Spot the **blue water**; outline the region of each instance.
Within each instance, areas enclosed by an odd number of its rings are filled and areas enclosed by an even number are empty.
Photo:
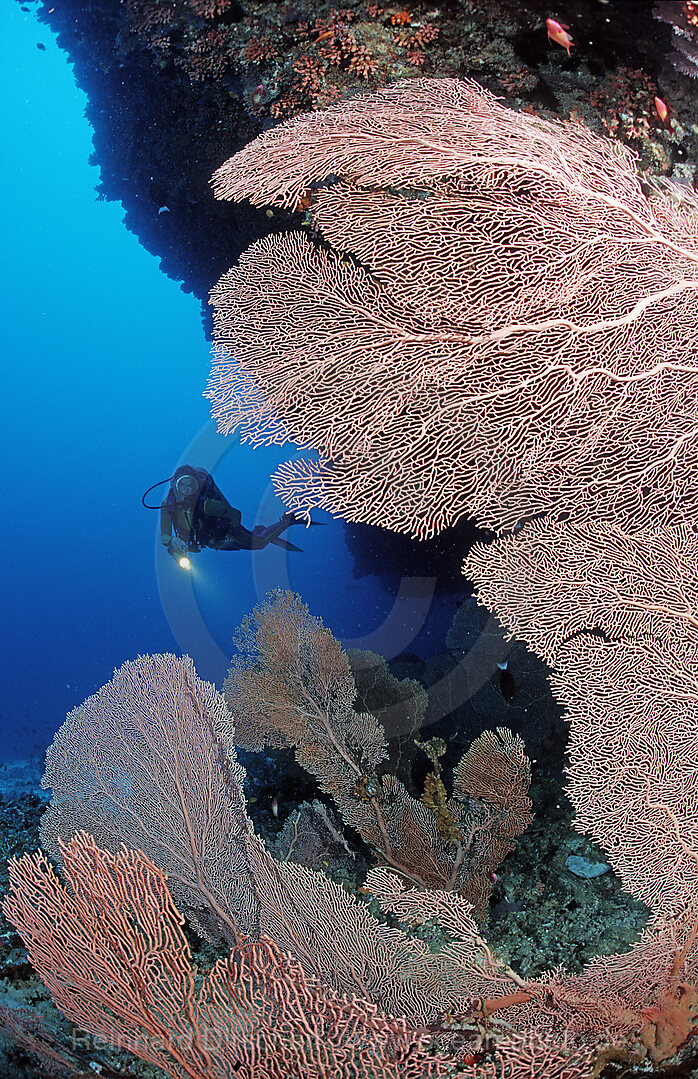
[[[202,551],[189,578],[164,553],[157,534],[158,514],[141,508],[141,493],[184,460],[209,469],[248,527],[276,519],[285,509],[270,489],[269,476],[277,464],[292,455],[287,448],[256,450],[216,435],[203,394],[209,366],[209,345],[203,334],[199,299],[183,293],[124,227],[122,205],[96,200],[97,168],[88,165],[92,134],[84,115],[86,99],[48,29],[16,4],[5,4],[0,21],[4,77],[0,89],[5,155],[1,178],[4,237],[2,267],[4,386],[4,534],[2,553],[4,627],[0,714],[0,759],[41,753],[67,712],[111,677],[115,667],[142,652],[189,652],[201,676],[219,682],[226,672],[233,629],[269,587],[293,587],[345,644],[394,654],[410,646],[429,606],[429,581],[419,584],[419,596],[386,622],[396,600],[371,577],[355,581],[341,523],[318,513],[326,527],[292,531],[289,536],[305,553],[286,556],[274,547],[255,553]],[[167,488],[160,488],[149,497],[156,502]]]

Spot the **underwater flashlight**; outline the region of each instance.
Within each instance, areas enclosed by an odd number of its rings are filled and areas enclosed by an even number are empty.
[[[179,567],[185,570],[189,570],[191,567],[191,562],[189,558],[185,556],[181,556],[178,560]]]

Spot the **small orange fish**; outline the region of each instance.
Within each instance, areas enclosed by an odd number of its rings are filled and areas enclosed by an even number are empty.
[[[669,126],[669,108],[665,102],[659,97],[655,95],[654,101],[656,112],[661,122],[668,126]]]
[[[551,18],[547,18],[546,23],[547,35],[549,40],[553,41],[566,49],[568,56],[570,56],[570,46],[575,44],[568,33],[569,27],[567,24],[563,24]]]
[[[262,101],[264,94],[264,87],[261,83],[256,87],[255,87],[251,94],[251,103],[254,108],[258,108]]]

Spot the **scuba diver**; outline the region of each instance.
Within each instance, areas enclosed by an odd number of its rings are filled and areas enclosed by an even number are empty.
[[[241,512],[231,506],[219,489],[210,474],[205,469],[184,465],[177,469],[171,479],[169,490],[160,507],[161,539],[169,554],[180,564],[188,565],[188,554],[199,552],[204,546],[221,550],[259,550],[271,543],[292,551],[303,550],[280,537],[282,532],[300,520],[291,512],[286,512],[276,523],[266,527],[259,525],[250,531],[241,525]]]

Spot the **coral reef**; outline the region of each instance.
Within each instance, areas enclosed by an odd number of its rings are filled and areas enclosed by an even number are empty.
[[[521,739],[503,728],[482,733],[453,767],[451,793],[445,789],[439,757],[446,751],[432,743],[417,743],[432,761],[419,798],[412,797],[403,781],[380,766],[388,758],[388,736],[403,732],[405,711],[410,717],[407,729],[416,727],[427,707],[426,693],[412,682],[398,683],[383,670],[382,726],[373,714],[357,710],[357,690],[347,657],[320,619],[312,617],[298,596],[275,591],[247,617],[234,639],[238,650],[223,690],[235,729],[236,743],[249,750],[292,745],[299,764],[316,778],[320,791],[331,798],[346,823],[358,832],[384,865],[419,887],[452,889],[469,900],[478,921],[484,921],[495,870],[530,822],[530,766]]]
[[[263,1047],[263,1075],[276,1079],[279,1054],[302,1062],[326,1051],[343,1060],[348,1015],[353,1048],[361,1028],[368,1076],[391,1074],[397,1036],[404,1039],[415,1074],[447,1074],[450,1068],[479,1079],[493,1066],[518,1079],[531,1074],[580,1079],[605,1059],[665,1061],[681,1049],[693,1030],[695,934],[670,914],[656,920],[628,954],[594,959],[580,975],[556,969],[540,978],[522,977],[482,940],[470,905],[456,892],[416,886],[387,863],[370,870],[361,891],[372,900],[367,906],[319,873],[288,860],[276,862],[253,832],[241,795],[244,776],[233,751],[234,731],[219,693],[195,676],[190,661],[155,655],[124,665],[110,684],[70,715],[50,752],[46,778],[54,797],[44,821],[43,840],[60,859],[72,887],[66,891],[42,854],[13,859],[5,915],[17,926],[58,1007],[82,1028],[179,1076],[223,1075]],[[347,764],[357,734],[373,732],[372,716],[346,714],[353,681],[326,631],[306,617],[295,597],[283,597],[306,632],[295,633],[268,598],[270,617],[255,611],[257,661],[244,646],[229,689],[234,705],[251,704],[258,733],[276,713],[278,730],[302,729],[315,716]],[[170,891],[176,891],[196,925],[227,937],[235,955],[214,965],[199,989]],[[453,782],[484,781],[507,802],[507,773],[490,768],[492,758],[465,756]],[[299,1035],[314,1008],[287,1011],[284,1000],[313,995],[326,1031],[318,1040]],[[305,740],[304,757],[323,776],[330,766],[321,734],[315,749]],[[83,833],[65,840],[84,824],[107,840],[111,855]],[[421,747],[436,762],[442,750],[434,739]],[[394,1032],[387,1055],[380,1033]],[[169,868],[166,879],[148,851]],[[100,735],[92,744],[84,739],[88,730]],[[260,948],[242,942],[250,933]]]
[[[80,83],[89,87],[97,160],[102,170],[102,196],[124,201],[128,224],[163,261],[163,268],[205,299],[210,285],[244,247],[270,228],[284,228],[284,214],[245,211],[237,216],[211,200],[207,181],[214,168],[272,120],[415,73],[475,76],[524,111],[582,119],[593,129],[625,142],[640,153],[640,166],[693,182],[697,137],[689,79],[671,65],[669,26],[656,22],[657,42],[647,30],[651,2],[608,6],[592,0],[574,5],[572,57],[546,44],[544,4],[466,0],[437,12],[422,6],[380,8],[369,4],[339,10],[315,4],[311,13],[283,4],[237,4],[224,0],[133,0],[128,6],[105,0],[83,5],[68,1],[40,9],[72,56]],[[500,868],[490,903],[489,941],[494,951],[512,956],[516,974],[527,980],[560,963],[577,972],[595,955],[623,951],[633,944],[646,916],[646,908],[623,893],[613,872],[593,881],[574,878],[564,865],[571,852],[597,861],[605,855],[571,829],[571,811],[554,774],[547,773],[544,747],[531,790],[538,818]],[[54,1053],[62,1054],[69,1073],[150,1074],[148,1068],[89,1043],[82,1056],[69,1057],[70,1033],[31,972],[17,935],[4,924],[1,972],[49,1026],[26,1022],[25,1012],[6,1016],[5,1028],[49,1047],[43,1064],[31,1066],[23,1049],[1,1061],[8,1074],[45,1075]],[[480,694],[477,708],[460,712],[458,724],[483,715],[491,725],[508,725],[514,710],[531,713],[544,729],[543,748],[557,720],[558,708],[538,685],[543,676],[520,644],[509,661],[520,692],[511,707],[490,678]],[[258,830],[272,847],[279,826],[269,808],[274,792],[287,783],[289,805],[315,792],[298,788],[299,774],[288,753],[277,762],[247,761],[246,799]],[[319,847],[306,844],[305,864],[322,869],[347,891],[356,893],[366,870],[360,846],[336,835],[338,822],[323,806],[324,836]],[[7,856],[35,846],[40,802],[30,794],[0,803]],[[398,756],[403,765],[431,762],[430,813],[438,811],[448,779],[438,772],[455,764],[468,734],[451,743],[447,722],[435,732],[448,744],[446,757],[432,740],[431,757],[404,742]],[[435,684],[452,665],[459,645],[455,634],[449,651],[426,662],[405,657],[394,671]],[[285,861],[310,811],[293,810],[278,839],[277,858]],[[690,58],[689,35],[674,32],[677,65]],[[656,89],[670,107],[669,122],[660,123],[651,103]],[[672,1075],[694,1075],[698,1062],[688,1056],[670,1066]],[[437,948],[439,937],[429,921],[410,932]],[[646,1070],[619,1051],[618,1070],[629,1076]],[[201,969],[209,969],[219,956],[197,941]],[[474,1040],[467,1067],[490,1064]],[[616,1075],[611,1054],[596,1061],[597,1074]],[[675,10],[677,28],[693,4],[656,4]],[[439,32],[422,43],[415,35],[428,23]],[[413,795],[424,789],[425,775],[419,775]],[[199,910],[200,931],[211,927]],[[390,772],[397,774],[399,761],[390,759]]]

